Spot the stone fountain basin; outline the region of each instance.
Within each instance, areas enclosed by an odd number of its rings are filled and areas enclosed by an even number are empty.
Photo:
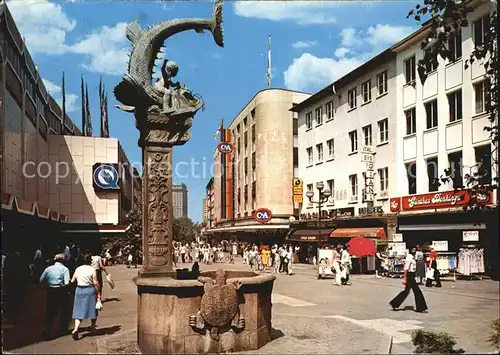
[[[272,340],[271,313],[272,304],[271,297],[275,276],[270,274],[258,274],[251,272],[225,270],[226,283],[238,280],[242,285],[238,292],[241,316],[245,319],[245,328],[241,331],[235,331],[229,326],[220,330],[220,340],[214,340],[208,332],[201,332],[194,329],[189,325],[189,317],[196,314],[200,308],[201,299],[204,292],[204,285],[196,279],[185,279],[197,277],[186,271],[181,278],[179,273],[173,273],[171,277],[138,277],[134,279],[138,289],[138,345],[142,353],[166,353],[189,354],[238,352],[258,349]],[[200,276],[215,278],[216,271],[200,272]]]

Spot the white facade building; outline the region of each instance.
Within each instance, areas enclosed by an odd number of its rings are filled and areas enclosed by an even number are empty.
[[[428,76],[423,86],[418,76],[417,64],[424,54],[419,45],[429,29],[423,28],[392,47],[397,54],[397,128],[396,171],[398,183],[394,191],[397,196],[452,190],[452,184],[434,185],[433,179],[442,175],[445,169],[452,169],[458,184],[462,183],[463,177],[476,171],[478,163],[486,156],[491,155],[491,139],[484,127],[490,126],[489,115],[485,111],[485,70],[481,63],[475,62],[466,70],[464,66],[465,60],[469,58],[477,41],[479,45],[484,37],[484,31],[489,25],[484,17],[489,15],[489,3],[484,2],[468,15],[469,26],[461,28],[451,42],[451,47],[457,59],[453,62],[445,62],[441,57],[438,68],[429,68]],[[492,161],[490,157],[483,167],[490,164],[490,177]]]
[[[316,205],[311,204],[305,195],[311,188],[315,194],[314,201],[318,200],[317,182],[322,181],[327,189],[332,190],[332,196],[322,209],[327,211],[340,210],[344,215],[347,207],[350,211],[347,215],[357,215],[366,213],[367,204],[364,193],[367,163],[362,161],[363,146],[369,146],[375,153],[373,171],[374,207],[379,211],[389,212],[389,197],[397,192],[396,165],[396,116],[396,54],[388,49],[374,58],[325,88],[293,108],[298,114],[298,135],[299,167],[297,177],[303,179],[304,189],[304,201],[301,207],[301,216],[317,212]]]

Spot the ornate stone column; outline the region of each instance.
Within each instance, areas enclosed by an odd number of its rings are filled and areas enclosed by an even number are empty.
[[[143,174],[142,189],[143,205],[142,209],[143,257],[143,264],[138,276],[146,277],[170,276],[173,271],[172,265],[173,229],[172,181],[173,173],[172,153],[174,145],[181,145],[187,142],[191,136],[187,132],[191,124],[191,119],[179,120],[172,124],[169,116],[149,113],[141,116],[136,115],[137,125],[140,131],[139,145],[141,146],[143,155]],[[146,119],[141,119],[146,115]]]

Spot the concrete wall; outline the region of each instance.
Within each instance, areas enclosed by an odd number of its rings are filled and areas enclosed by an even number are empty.
[[[67,178],[57,181],[56,174],[51,174],[49,183],[50,203],[50,208],[64,214],[68,215],[69,222],[80,223],[106,223],[119,224],[119,209],[118,200],[119,192],[95,192],[93,186],[92,166],[96,163],[118,164],[118,140],[94,137],[66,136],[49,135],[49,161],[54,170],[58,162],[66,162],[70,167],[70,173]]]
[[[397,60],[397,145],[396,156],[397,178],[399,183],[395,192],[396,196],[403,196],[408,195],[408,188],[407,171],[404,164],[416,162],[417,176],[417,193],[429,193],[429,186],[427,172],[427,160],[431,158],[438,158],[438,174],[443,174],[445,169],[449,168],[448,153],[462,152],[463,175],[473,173],[476,164],[474,147],[489,145],[491,141],[488,132],[483,130],[484,126],[490,126],[487,114],[475,114],[475,95],[473,84],[484,80],[484,67],[477,62],[467,69],[464,68],[464,61],[469,58],[474,46],[473,41],[473,23],[489,12],[489,4],[483,4],[477,8],[468,16],[469,26],[461,29],[462,41],[462,58],[453,63],[447,63],[439,57],[440,64],[436,71],[430,72],[423,86],[418,76],[414,85],[405,84],[404,61],[411,56],[416,55],[416,62],[423,57],[423,52],[420,48],[420,41],[411,44],[398,53]],[[450,122],[449,107],[447,95],[458,90],[462,90],[462,104],[463,116],[462,120]],[[436,128],[427,129],[425,103],[435,99],[438,103],[438,124]],[[416,134],[406,135],[406,123],[404,111],[412,108],[416,108]],[[442,184],[438,190],[444,191],[453,189],[450,184]]]
[[[381,206],[387,213],[389,209],[388,200],[391,194],[397,190],[398,181],[395,173],[396,121],[396,60],[394,59],[379,67],[375,67],[369,72],[342,87],[336,87],[336,95],[332,92],[330,96],[313,103],[299,112],[298,134],[299,160],[298,177],[303,179],[304,185],[304,202],[301,206],[301,213],[311,213],[317,211],[317,207],[309,202],[305,195],[309,184],[313,184],[314,200],[319,199],[315,183],[322,181],[327,189],[327,181],[334,179],[334,189],[332,196],[326,204],[326,210],[341,208],[354,207],[356,216],[359,208],[366,207],[362,194],[365,183],[362,173],[366,171],[366,163],[361,161],[361,150],[364,143],[363,127],[371,125],[372,135],[372,146],[375,151],[375,167],[374,187],[375,197],[374,206]],[[387,70],[388,85],[387,93],[378,96],[377,85],[377,75]],[[388,168],[388,191],[381,192],[378,169]],[[364,104],[361,93],[361,84],[371,79],[371,100]],[[388,120],[388,141],[380,141],[379,120]],[[357,88],[357,105],[356,109],[350,109],[348,103],[348,91]],[[357,131],[358,148],[357,152],[351,152],[351,144],[349,132]],[[349,176],[356,174],[358,181],[358,194],[354,196],[351,190]],[[327,118],[326,104],[333,100],[334,114],[333,118]],[[318,107],[322,107],[322,122],[319,126],[316,121],[315,112]],[[330,157],[327,140],[334,139],[334,154]],[[308,129],[306,125],[306,117],[307,113],[312,113],[312,128]],[[318,159],[317,148],[318,143],[323,145],[323,159]],[[307,148],[312,148],[313,156],[312,164],[309,164]]]

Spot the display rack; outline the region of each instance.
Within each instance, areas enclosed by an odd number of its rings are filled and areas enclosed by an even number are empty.
[[[438,266],[438,270],[440,274],[440,278],[443,279],[447,279],[448,277],[452,277],[451,281],[456,282],[456,264],[454,268],[440,269]],[[453,252],[445,252],[443,251],[439,252],[438,250],[437,255],[438,258],[445,256],[453,257],[457,258],[457,253]],[[428,256],[428,255],[429,254],[425,255]]]
[[[405,261],[406,258],[402,256],[389,256],[388,258],[387,256],[387,261],[388,267],[386,276],[392,278],[401,278],[403,277]]]

